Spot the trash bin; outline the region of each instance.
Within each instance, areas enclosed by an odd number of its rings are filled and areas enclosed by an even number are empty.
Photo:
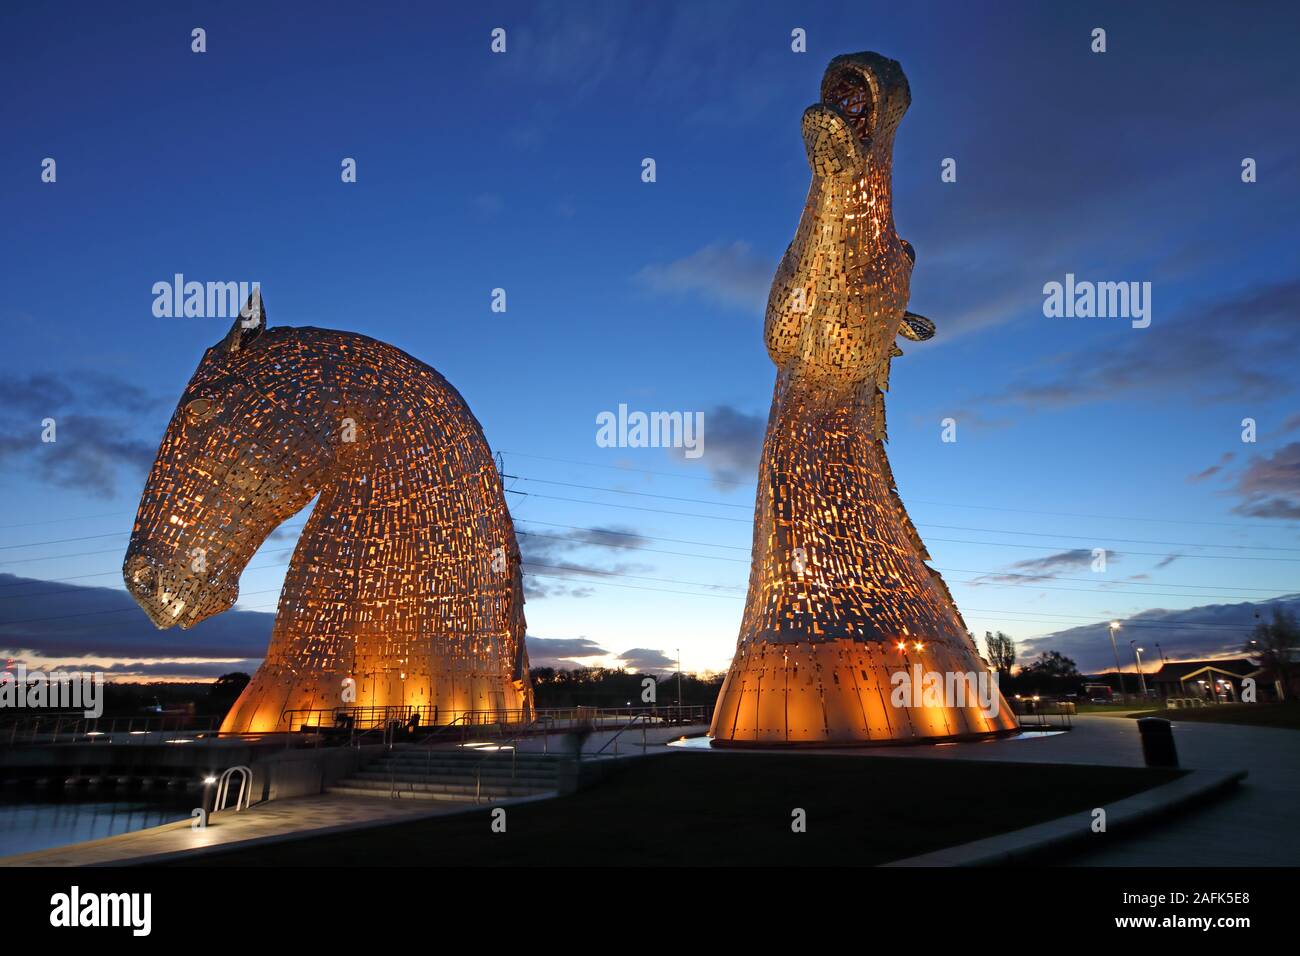
[[[1178,767],[1179,763],[1172,731],[1172,724],[1169,720],[1153,717],[1139,718],[1137,722],[1141,737],[1144,759],[1147,766],[1156,767]]]

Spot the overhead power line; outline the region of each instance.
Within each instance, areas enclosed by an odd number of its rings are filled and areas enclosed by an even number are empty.
[[[1296,521],[1284,519],[1254,519],[1249,522],[1232,522],[1182,518],[1178,519],[1147,516],[1126,516],[1019,508],[1003,506],[948,502],[908,497],[908,504],[925,504],[933,506],[1088,519],[1227,527],[1248,530],[1265,527],[1298,528]],[[686,475],[679,473],[636,468],[629,466],[604,464],[581,460],[504,451],[504,455],[561,463],[686,480],[706,481],[716,485],[747,487],[755,485],[756,479],[740,481],[707,476]]]

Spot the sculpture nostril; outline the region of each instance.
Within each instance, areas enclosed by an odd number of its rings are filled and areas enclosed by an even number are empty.
[[[130,564],[128,571],[128,586],[136,594],[148,598],[154,594],[157,576],[155,569],[143,559],[138,559]]]

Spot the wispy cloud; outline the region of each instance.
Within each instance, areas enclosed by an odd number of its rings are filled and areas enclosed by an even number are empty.
[[[1055,357],[1050,375],[1018,383],[983,397],[982,403],[1064,407],[1100,401],[1114,401],[1138,394],[1185,398],[1203,402],[1221,400],[1272,399],[1295,388],[1293,356],[1300,352],[1300,280],[1260,285],[1233,296],[1183,311],[1180,316],[1163,323],[1158,318],[1148,330],[1132,330],[1103,351],[1089,346]]]
[[[1300,596],[1289,595],[1269,602],[1205,605],[1181,610],[1151,609],[1121,619],[1122,633],[1127,639],[1137,639],[1146,650],[1144,659],[1149,665],[1159,660],[1160,653],[1170,660],[1241,656],[1251,631],[1259,621],[1270,619],[1274,606],[1300,612]],[[1115,668],[1107,621],[1098,622],[1055,632],[1020,642],[1020,659],[1025,660],[1048,651],[1056,650],[1075,660],[1082,672],[1098,672]],[[1120,661],[1128,669],[1134,662],[1129,654]]]
[[[1251,517],[1281,519],[1300,519],[1300,442],[1291,442],[1272,454],[1252,459],[1239,475],[1234,490],[1243,500],[1233,509],[1236,513]]]
[[[1028,559],[1012,563],[1004,572],[982,575],[968,582],[973,585],[999,583],[1023,583],[1053,579],[1069,571],[1089,570],[1095,558],[1091,549],[1072,549],[1037,558]],[[1113,563],[1121,557],[1118,553],[1107,551],[1106,560]]]
[[[574,556],[592,550],[602,555],[633,555],[636,548],[644,547],[649,541],[631,529],[616,526],[563,530],[552,529],[540,525],[535,528],[524,527],[517,531],[525,574],[525,596],[534,599],[561,597],[585,598],[594,593],[591,588],[581,584],[566,582],[566,578],[605,578],[617,574],[639,573],[654,569],[649,565],[629,560],[606,562]]]
[[[0,382],[0,464],[11,469],[22,469],[48,484],[75,489],[97,498],[112,498],[123,470],[138,475],[146,474],[157,450],[157,441],[143,436],[157,421],[167,403],[130,382],[96,372],[75,372],[58,376],[42,373],[11,377]],[[46,420],[53,420],[53,441],[47,441]]]
[[[1188,481],[1194,483],[1203,481],[1221,472],[1235,457],[1234,453],[1230,452],[1225,452],[1220,457],[1216,463],[1195,474],[1188,477]]]
[[[668,670],[676,670],[676,659],[668,656],[663,650],[644,648],[633,648],[619,654],[619,659],[623,666],[629,670],[645,673],[658,673]]]
[[[712,303],[726,307],[756,313],[763,312],[775,264],[754,252],[749,242],[737,241],[729,244],[715,243],[707,245],[686,256],[666,263],[647,265],[635,275],[636,281],[655,293],[669,295],[697,295]]]
[[[551,667],[559,669],[571,669],[578,667],[590,666],[590,663],[582,663],[582,659],[591,659],[608,655],[609,651],[587,637],[565,638],[544,638],[528,635],[526,641],[529,657],[530,667]]]
[[[150,660],[174,660],[182,650],[190,662],[256,660],[266,651],[275,617],[273,613],[232,610],[199,623],[179,643],[173,631],[158,631],[124,590],[63,584],[0,573],[0,643],[0,650],[16,657],[37,656],[56,659],[94,658],[121,661]]]
[[[694,461],[702,462],[719,484],[728,486],[753,481],[756,476],[766,428],[766,417],[747,413],[724,403],[704,412],[704,451],[702,456]],[[671,449],[671,455],[688,464],[693,461],[686,457],[685,449]]]

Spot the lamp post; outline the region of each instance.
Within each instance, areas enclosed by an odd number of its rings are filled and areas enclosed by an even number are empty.
[[[1136,661],[1142,696],[1145,698],[1147,694],[1147,690],[1143,672],[1140,654],[1144,649],[1136,646],[1136,642],[1131,640],[1130,644],[1134,649],[1135,659]]]
[[[208,824],[209,812],[208,810],[209,798],[213,785],[217,783],[217,776],[209,774],[203,778],[203,791],[201,808],[202,812],[199,816],[201,828],[205,828]],[[216,813],[216,808],[214,804],[212,812]]]
[[[1120,623],[1116,621],[1111,621],[1108,626],[1116,670],[1119,682],[1121,699],[1122,700],[1126,693],[1126,689],[1118,655],[1115,633],[1120,627]]]
[[[681,722],[682,708],[683,701],[682,692],[682,669],[680,652],[680,648],[677,648],[678,660],[677,682],[678,688],[678,721]]]

